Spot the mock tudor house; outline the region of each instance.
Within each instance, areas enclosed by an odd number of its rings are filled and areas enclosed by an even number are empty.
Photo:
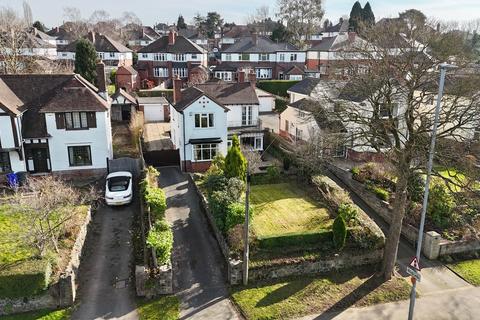
[[[171,112],[171,137],[174,148],[179,150],[181,164],[183,171],[204,171],[208,169],[213,158],[218,154],[226,155],[227,149],[231,144],[231,140],[234,135],[238,136],[242,145],[253,150],[263,150],[264,130],[261,125],[260,116],[260,102],[255,89],[255,82],[227,83],[223,81],[211,81],[181,90],[181,80],[177,79],[174,82],[174,94]],[[264,109],[272,105],[270,100],[265,100]]]
[[[0,173],[17,172],[71,174],[94,175],[104,173],[107,167],[106,160],[112,158],[112,140],[109,113],[109,103],[105,92],[95,87],[79,75],[75,74],[20,74],[18,75],[0,75]]]
[[[190,75],[193,69],[200,66],[207,67],[208,59],[207,51],[183,36],[177,35],[176,31],[171,30],[167,36],[163,36],[152,43],[138,51],[138,58],[137,69],[140,75],[141,81],[147,80],[152,80],[158,85],[164,82],[167,87],[171,87],[172,80],[175,76],[179,76],[184,84],[190,80]]]
[[[306,52],[300,50],[294,46],[288,43],[278,43],[273,41],[266,37],[259,36],[254,32],[251,37],[243,37],[227,48],[221,51],[221,56],[222,64],[225,63],[238,69],[251,70],[255,72],[257,79],[289,79],[290,72],[297,70],[305,70]]]

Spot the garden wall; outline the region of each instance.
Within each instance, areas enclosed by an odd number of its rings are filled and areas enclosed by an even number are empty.
[[[70,255],[70,259],[69,263],[57,282],[50,285],[46,292],[37,296],[14,299],[0,299],[0,315],[4,315],[14,313],[26,312],[43,309],[53,309],[65,307],[73,305],[76,298],[76,280],[78,276],[78,271],[85,241],[88,231],[88,226],[92,217],[91,206],[88,210],[85,220],[80,228]]]

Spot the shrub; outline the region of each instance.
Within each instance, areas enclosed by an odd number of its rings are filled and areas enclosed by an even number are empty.
[[[109,75],[110,84],[116,84],[116,75],[117,71],[116,70],[112,70]]]
[[[227,240],[231,251],[236,254],[239,255],[243,252],[243,239],[244,235],[243,232],[243,225],[241,224],[237,224],[237,225],[230,229],[227,233]]]
[[[228,205],[225,217],[225,221],[224,230],[226,233],[234,227],[245,222],[245,204],[237,202]],[[251,216],[251,209],[250,207],[249,215]]]
[[[222,174],[212,173],[205,176],[204,183],[205,188],[207,191],[207,195],[210,195],[209,196],[214,193],[212,192],[218,191],[225,190],[227,186],[228,182],[228,179]]]
[[[290,247],[303,247],[313,246],[317,247],[324,244],[332,245],[332,230],[320,230],[320,231],[308,233],[303,232],[274,235],[271,235],[267,237],[260,237],[257,239],[258,247],[262,249],[270,249]]]
[[[245,191],[245,186],[246,188],[245,182],[237,178],[232,178],[228,180],[226,188],[226,191],[231,201],[238,201],[241,197],[242,195]]]
[[[357,246],[362,249],[371,249],[371,250],[380,248],[384,245],[384,241],[383,237],[379,236],[372,232],[367,228],[363,226],[357,226],[359,227],[348,228],[348,235],[355,244]]]
[[[228,178],[236,177],[242,179],[240,180],[245,180],[247,165],[247,161],[240,149],[240,144],[239,140],[237,136],[233,136],[232,143],[232,147],[229,148],[227,155],[225,159],[225,176]]]
[[[288,171],[290,167],[291,163],[292,162],[290,157],[286,156],[284,157],[283,158],[283,167],[285,171]]]
[[[282,113],[287,107],[289,101],[287,100],[289,99],[281,98],[275,98],[275,111],[279,113]]]
[[[367,188],[373,192],[377,197],[378,198],[384,201],[387,201],[387,203],[389,199],[389,195],[390,195],[388,191],[380,187],[372,185],[369,185]]]
[[[407,187],[409,199],[414,202],[421,202],[423,199],[425,188],[424,189],[425,183],[425,182],[421,175],[417,173],[414,174],[414,175],[409,178]]]
[[[434,224],[441,228],[446,228],[450,226],[454,223],[456,219],[453,210],[455,206],[455,202],[453,197],[444,185],[440,183],[433,185],[430,191],[428,201],[427,214],[431,219]]]
[[[46,260],[29,260],[31,261],[26,261],[14,266],[3,269],[0,272],[0,298],[15,298],[28,297],[36,295],[47,289],[50,280],[51,272],[51,264]]]
[[[173,244],[173,233],[171,229],[169,224],[164,220],[157,221],[149,232],[146,241],[148,246],[154,249],[156,254],[158,263],[162,265],[167,264],[170,260]]]
[[[144,197],[146,203],[150,208],[151,211],[154,215],[156,219],[160,219],[164,216],[166,208],[166,197],[164,192],[161,188],[148,186],[145,190]]]
[[[214,217],[216,225],[219,230],[225,230],[225,218],[228,207],[232,202],[230,198],[227,193],[228,192],[222,191],[214,191],[209,197],[209,205],[212,213]]]
[[[267,169],[267,173],[268,179],[270,183],[277,183],[280,179],[280,172],[277,166],[269,166]]]
[[[352,169],[350,170],[352,174],[353,177],[354,175],[354,177],[360,174],[360,168],[356,167],[352,167],[354,168],[350,168]]]
[[[225,169],[225,157],[221,154],[219,154],[215,156],[212,161],[212,166],[216,166],[217,168],[223,172]]]
[[[357,209],[352,205],[349,203],[342,203],[339,207],[337,211],[338,211],[338,216],[342,217],[347,224],[352,220],[356,218],[358,214]]]
[[[341,249],[345,246],[347,231],[346,225],[344,220],[341,216],[337,216],[337,217],[334,221],[332,228],[333,238],[333,242],[336,248],[340,250]]]
[[[322,175],[317,175],[312,178],[312,182],[316,187],[322,197],[326,202],[329,206],[335,210],[338,210],[339,204],[347,204],[352,202],[348,193],[343,189],[338,186],[334,181],[327,177]]]

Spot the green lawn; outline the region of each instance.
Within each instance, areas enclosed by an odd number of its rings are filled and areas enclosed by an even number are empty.
[[[332,223],[327,208],[307,195],[305,191],[292,184],[286,183],[277,184],[255,185],[251,187],[251,199],[254,209],[254,216],[252,224],[253,233],[260,237],[290,233],[305,232],[312,232],[330,228]]]
[[[344,272],[316,278],[307,276],[290,280],[284,280],[255,285],[251,285],[246,288],[242,287],[236,287],[232,289],[232,297],[235,303],[241,308],[248,319],[281,319],[299,317],[311,314],[340,311],[353,306],[359,307],[388,302],[408,299],[410,291],[410,286],[407,281],[401,278],[393,278],[390,282],[382,283],[380,279],[364,271],[344,271]]]
[[[164,296],[153,300],[141,300],[138,302],[138,306],[137,310],[139,314],[139,320],[175,320],[179,319],[179,299],[175,296]]]
[[[4,320],[66,320],[70,319],[71,309],[64,309],[62,310],[44,310],[38,311],[19,314],[7,316],[2,316],[1,319]]]
[[[480,286],[480,259],[475,259],[473,260],[469,260],[450,264],[449,267],[450,268],[468,282],[476,286]]]

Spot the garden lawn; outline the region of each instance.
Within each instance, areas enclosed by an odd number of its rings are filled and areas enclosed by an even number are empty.
[[[448,267],[468,282],[476,286],[480,286],[480,259],[475,259],[473,260],[469,260],[456,263],[449,264]]]
[[[139,300],[137,310],[139,314],[139,320],[175,320],[179,319],[179,299],[175,296],[163,296],[159,298],[152,300]]]
[[[231,290],[233,299],[249,320],[258,319],[280,319],[291,318],[326,312],[337,312],[353,306],[360,307],[381,303],[403,300],[409,298],[410,286],[407,281],[402,278],[394,278],[390,281],[383,283],[379,277],[374,276],[366,270],[357,272],[351,270],[317,278],[307,276],[300,278],[271,282],[243,287],[235,287]]]
[[[331,228],[332,220],[329,215],[328,209],[320,203],[309,197],[305,192],[295,185],[287,183],[275,184],[255,185],[251,187],[251,200],[254,210],[254,215],[252,225],[253,232],[259,237],[265,237],[290,233],[313,232]]]
[[[71,311],[70,309],[64,309],[62,310],[43,310],[31,312],[12,315],[6,316],[2,316],[1,320],[66,320],[70,319]]]

